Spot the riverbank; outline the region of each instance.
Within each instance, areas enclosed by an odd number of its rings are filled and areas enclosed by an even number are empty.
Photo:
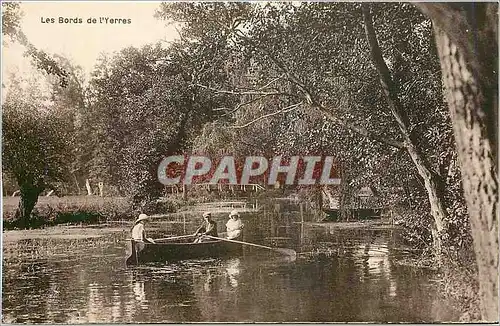
[[[150,215],[161,216],[183,210],[190,210],[201,211],[208,210],[227,213],[234,209],[244,212],[251,212],[259,210],[258,205],[249,203],[246,198],[227,198],[218,196],[214,193],[210,193],[202,190],[191,191],[188,198],[183,198],[182,194],[170,195],[148,203],[139,208],[134,207],[132,199],[125,197],[75,196],[51,197],[40,196],[32,212],[32,218],[29,228],[37,228],[62,224],[84,224],[103,223],[107,221],[124,220],[132,220],[140,211]],[[14,219],[21,197],[2,197],[3,219],[4,229],[11,229],[22,228]],[[273,196],[274,192],[270,191],[268,195]]]
[[[124,220],[131,219],[134,215],[134,210],[131,201],[125,197],[74,196],[70,196],[60,197],[52,196],[50,197],[39,197],[38,201],[32,213],[32,217],[29,227],[34,229],[62,224],[98,224],[114,220]],[[18,222],[14,217],[19,203],[20,197],[2,197],[3,219],[3,228],[8,230],[21,228]]]
[[[360,220],[344,222],[345,221],[339,222],[303,222],[306,224],[312,226],[319,226],[332,228],[337,229],[360,229],[367,228],[375,230],[376,229],[400,229],[401,227],[393,223],[390,219],[386,218],[379,218],[381,219]]]
[[[61,225],[53,226],[41,229],[23,230],[7,230],[3,232],[3,243],[10,243],[28,239],[69,239],[73,240],[102,237],[112,233],[129,233],[130,225],[126,223],[103,223],[105,224],[93,225],[87,225],[86,227],[65,225]]]
[[[209,210],[213,212],[229,213],[232,209],[237,209],[242,212],[254,212],[260,209],[255,203],[251,204],[246,201],[222,201],[218,197],[211,200],[195,192],[190,198],[184,199],[180,196],[172,196],[161,198],[157,201],[151,202],[140,208],[134,207],[132,200],[126,197],[73,196],[56,197],[58,196],[40,197],[33,210],[31,219],[28,227],[23,226],[14,218],[21,197],[2,197],[3,217],[3,228],[7,230],[18,229],[35,229],[64,224],[100,224],[112,221],[123,220],[131,221],[141,212],[154,216],[159,217],[180,211],[202,211]]]

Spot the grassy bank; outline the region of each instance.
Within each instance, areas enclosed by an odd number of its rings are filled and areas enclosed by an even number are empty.
[[[141,212],[148,214],[162,214],[175,212],[182,207],[196,204],[202,202],[209,202],[224,197],[217,193],[213,192],[209,192],[203,189],[189,192],[185,199],[181,194],[172,194],[158,202],[151,202],[143,205],[139,208],[134,206],[131,199],[124,197],[75,196],[66,196],[62,197],[52,196],[48,197],[40,196],[32,214],[29,228],[39,228],[47,226],[52,226],[60,224],[88,224],[101,223],[109,221],[124,220],[132,220]],[[19,204],[20,197],[3,197],[2,203],[3,209],[3,227],[7,230],[24,228],[20,224],[15,218],[15,214]]]
[[[74,196],[67,196],[63,197],[39,197],[38,201],[32,213],[31,228],[36,228],[66,223],[79,224],[99,223],[111,220],[128,219],[132,219],[135,213],[130,200],[123,197]],[[3,197],[3,225],[4,229],[14,229],[19,227],[17,222],[14,217],[17,208],[19,204],[20,197]]]

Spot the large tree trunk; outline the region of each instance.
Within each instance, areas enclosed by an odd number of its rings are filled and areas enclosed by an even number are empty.
[[[397,95],[390,72],[383,58],[382,53],[377,40],[370,12],[369,4],[362,4],[363,17],[365,25],[365,30],[367,39],[374,64],[379,73],[381,85],[392,115],[398,126],[404,141],[404,147],[412,160],[420,176],[423,180],[428,197],[431,209],[431,214],[435,223],[431,227],[434,244],[434,248],[438,258],[440,258],[442,244],[441,235],[446,232],[447,228],[446,223],[447,214],[445,209],[444,198],[442,191],[441,181],[438,175],[432,170],[419,149],[416,142],[411,135],[409,131],[410,123],[408,117],[401,104]]]
[[[31,214],[38,200],[38,196],[44,190],[32,185],[23,185],[20,189],[20,199],[17,211],[16,212],[15,218],[19,221],[18,224],[20,228],[26,228],[30,226],[31,218]]]
[[[474,4],[418,4],[419,8],[433,19],[437,47],[441,63],[444,84],[456,141],[458,156],[461,167],[463,186],[469,214],[478,269],[478,276],[482,318],[486,321],[498,321],[498,262],[498,197],[497,152],[498,82],[497,77],[498,62],[497,15],[498,5],[494,3]]]

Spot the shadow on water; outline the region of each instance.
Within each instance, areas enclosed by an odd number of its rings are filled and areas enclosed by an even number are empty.
[[[277,245],[295,249],[299,254],[295,261],[269,250],[246,247],[242,256],[229,258],[188,260],[162,264],[154,263],[128,268],[124,265],[125,238],[129,235],[123,232],[109,232],[97,237],[78,239],[56,238],[26,239],[4,244],[3,280],[3,322],[22,323],[83,323],[106,322],[132,323],[143,322],[192,322],[203,321],[236,322],[345,322],[349,321],[406,322],[457,321],[457,314],[440,299],[432,282],[432,272],[398,264],[398,260],[412,254],[401,247],[397,232],[390,229],[378,230],[366,229],[344,230],[329,226],[308,225],[293,209],[280,210],[273,206],[270,210],[255,214],[245,214],[245,241],[268,245]],[[186,213],[173,216],[153,224],[149,229],[152,237],[192,232],[201,220]],[[222,232],[227,216],[216,214],[215,218]]]

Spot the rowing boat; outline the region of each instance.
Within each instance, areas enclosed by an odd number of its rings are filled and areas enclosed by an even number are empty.
[[[242,254],[242,245],[238,243],[234,243],[221,240],[210,240],[198,243],[193,243],[193,239],[178,239],[170,241],[151,243],[145,243],[131,239],[129,242],[127,265],[132,265],[150,262],[162,262],[205,257],[216,257],[238,255]]]

